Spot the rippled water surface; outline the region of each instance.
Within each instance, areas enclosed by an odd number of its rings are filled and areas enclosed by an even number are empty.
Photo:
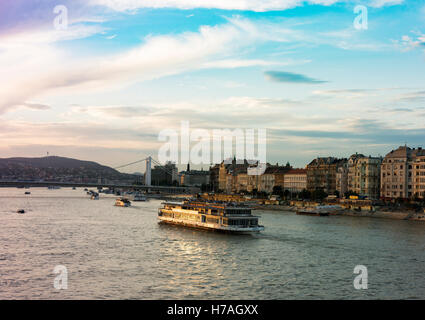
[[[97,201],[90,200],[83,190],[60,189],[62,190],[30,189],[32,195],[24,196],[25,189],[0,189],[0,299],[391,299],[395,298],[410,299],[425,299],[425,224],[420,222],[384,220],[367,218],[298,216],[292,213],[257,211],[266,230],[258,235],[236,236],[162,225],[158,225],[156,216],[160,201],[140,202],[129,208],[114,207],[114,196],[103,196]],[[365,265],[368,269],[368,290],[355,290],[353,285],[355,265]],[[52,286],[56,275],[52,270],[58,265],[65,265],[68,271],[68,289],[58,291]],[[23,215],[15,213],[19,207],[28,211]]]

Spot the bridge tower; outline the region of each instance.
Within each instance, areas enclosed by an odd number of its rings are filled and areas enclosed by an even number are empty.
[[[146,160],[146,164],[145,179],[145,185],[150,186],[151,186],[151,169],[152,159],[150,155]]]

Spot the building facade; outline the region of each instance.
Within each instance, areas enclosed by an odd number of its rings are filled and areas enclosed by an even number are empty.
[[[175,163],[169,162],[168,162],[164,165],[156,165],[153,169],[152,167],[151,176],[151,181],[152,185],[160,185],[169,186],[177,184],[179,184],[178,171],[177,167],[176,167]]]
[[[425,155],[424,150],[421,149],[416,153],[415,158],[412,162],[411,167],[412,165],[412,185],[413,183],[412,194],[413,198],[419,198],[424,199],[425,197]]]
[[[340,159],[332,157],[320,157],[313,160],[307,167],[307,190],[311,192],[322,191],[330,195],[335,194],[337,190],[336,185],[336,180],[338,168],[343,167],[346,163],[348,159]]]
[[[336,177],[336,190],[340,197],[342,198],[348,190],[348,176],[349,172],[348,167],[348,163],[344,163],[339,167],[337,168]]]
[[[379,199],[380,195],[380,183],[381,173],[380,175],[381,168],[382,158],[376,157],[367,157],[361,154],[356,153],[349,158],[348,163],[348,190],[353,192],[361,196],[365,196],[370,199]]]
[[[420,198],[424,198],[425,186],[425,150],[421,148],[415,149],[406,146],[402,146],[397,149],[392,151],[386,155],[382,162],[381,169],[381,183],[380,194],[382,199],[393,199],[398,198],[407,199],[416,197]]]
[[[292,169],[290,170],[284,174],[284,185],[283,189],[289,191],[293,193],[297,193],[302,192],[302,191],[307,189],[307,170],[305,169]]]
[[[197,187],[206,186],[210,184],[210,174],[208,171],[200,170],[190,170],[190,168],[188,165],[188,170],[181,172],[180,173],[180,185],[185,186],[195,186]]]

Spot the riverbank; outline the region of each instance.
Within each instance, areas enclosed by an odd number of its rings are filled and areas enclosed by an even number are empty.
[[[364,217],[384,219],[402,220],[421,221],[425,222],[425,213],[418,213],[410,211],[384,211],[380,210],[372,211],[359,211],[347,209],[343,209],[332,215],[336,215],[356,217]],[[295,206],[283,205],[257,205],[254,209],[258,210],[279,211],[294,212],[295,214],[298,209],[299,208]]]
[[[401,220],[420,221],[425,222],[425,212],[401,211],[389,211],[376,209],[374,210],[356,210],[343,208],[336,213],[332,213],[331,215],[335,215],[355,217],[365,217],[383,219]],[[297,206],[278,204],[257,204],[251,207],[256,210],[262,210],[282,212],[282,211],[295,213],[301,207]],[[159,195],[156,197],[151,197],[166,201],[180,201],[191,196],[187,194],[180,194],[178,195]]]

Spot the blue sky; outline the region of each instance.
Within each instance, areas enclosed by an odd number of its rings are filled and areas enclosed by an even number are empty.
[[[141,0],[41,1],[5,0],[0,5],[0,119],[3,124],[0,130],[0,157],[21,156],[42,156],[47,153],[91,160],[114,166],[156,154],[162,143],[158,141],[158,133],[165,128],[180,128],[180,120],[189,120],[192,129],[239,128],[264,128],[268,129],[267,160],[272,163],[288,161],[301,168],[317,156],[347,156],[356,152],[374,155],[383,155],[404,143],[414,146],[424,145],[425,91],[425,1],[382,0],[362,1],[313,0],[262,1],[256,0],[221,1],[201,0]],[[68,7],[69,24],[67,30],[55,30],[53,9],[58,3]],[[360,4],[368,8],[368,28],[360,31],[354,27],[354,8]],[[127,168],[131,172],[141,168]]]

